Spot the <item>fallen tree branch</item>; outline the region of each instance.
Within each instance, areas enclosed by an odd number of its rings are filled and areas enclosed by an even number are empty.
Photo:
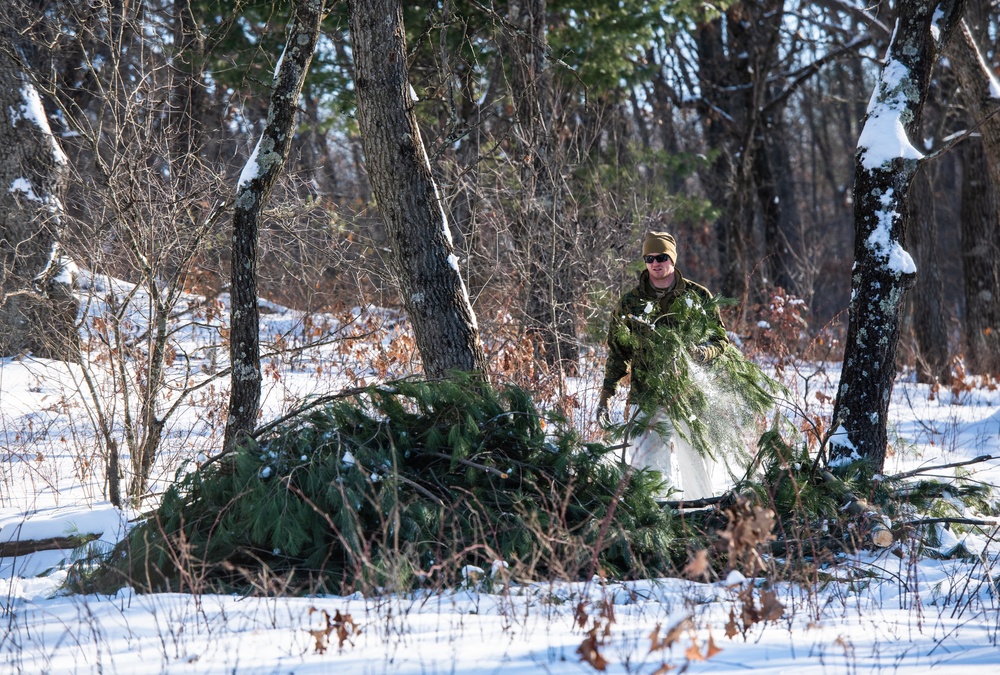
[[[498,469],[474,462],[465,458],[457,457],[445,453],[431,452],[425,451],[420,454],[455,461],[461,464],[484,471],[505,479],[509,477],[509,474]]]
[[[818,473],[829,486],[836,490],[845,503],[842,509],[851,515],[859,517],[870,522],[871,526],[868,531],[868,535],[874,545],[884,549],[893,543],[894,538],[889,528],[882,520],[884,514],[877,508],[858,496],[841,480],[835,476],[828,470],[823,469]]]
[[[886,480],[900,480],[931,471],[942,469],[954,468],[979,463],[996,459],[1000,459],[1000,456],[986,455],[981,455],[969,460],[939,465],[928,466],[897,474],[891,476]]]
[[[677,510],[685,510],[705,508],[711,506],[723,503],[728,499],[732,499],[734,495],[731,491],[719,496],[687,500],[657,500],[658,504]]]
[[[982,526],[996,526],[1000,524],[1000,520],[994,519],[990,520],[958,517],[941,517],[939,518],[929,518],[910,521],[900,524],[904,526],[913,527],[936,524],[958,524]]]
[[[99,539],[102,533],[88,533],[84,534],[33,540],[15,540],[0,543],[0,557],[17,557],[41,551],[67,549],[74,549],[92,541]]]

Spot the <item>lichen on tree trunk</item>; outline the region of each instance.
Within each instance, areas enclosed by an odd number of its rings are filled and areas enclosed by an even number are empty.
[[[324,10],[324,0],[296,0],[283,56],[276,74],[265,128],[239,180],[233,216],[232,268],[230,329],[231,393],[224,445],[228,452],[255,428],[260,403],[261,379],[259,356],[259,316],[257,286],[257,254],[259,222],[264,205],[287,159],[293,136],[299,96],[315,49]]]
[[[957,25],[964,10],[964,0],[940,3],[924,0],[899,4],[897,22],[878,84],[873,95],[856,153],[855,200],[855,257],[849,327],[841,378],[833,419],[834,433],[830,440],[830,465],[858,459],[866,460],[874,472],[883,470],[887,441],[887,413],[896,371],[896,356],[904,294],[917,274],[912,260],[903,247],[909,216],[909,188],[923,155],[907,139],[919,138],[922,111],[929,87],[931,71],[940,51]]]

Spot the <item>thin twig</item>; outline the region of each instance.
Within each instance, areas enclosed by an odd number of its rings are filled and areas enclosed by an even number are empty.
[[[923,165],[948,152],[961,142],[978,131],[980,127],[999,113],[1000,113],[1000,107],[991,112],[976,124],[959,135],[942,147],[935,151],[930,153],[919,159],[918,164]]]
[[[266,424],[255,429],[249,436],[255,439],[272,430],[281,424],[310,410],[317,407],[333,401],[351,397],[366,392],[370,387],[357,387],[343,390],[335,394],[329,394],[317,397],[279,417]]]
[[[509,474],[498,469],[474,462],[465,458],[457,457],[444,453],[432,452],[422,452],[422,454],[455,461],[470,467],[491,473],[505,479],[509,477]]]
[[[940,465],[936,465],[924,467],[901,473],[890,476],[887,480],[899,480],[927,472],[941,469],[954,468],[979,463],[996,459],[1000,459],[1000,456],[986,455],[981,455],[970,460]]]
[[[392,477],[393,479],[398,480],[412,487],[425,496],[433,501],[440,506],[444,506],[443,501],[437,496],[416,482],[396,473]]]
[[[904,522],[902,525],[912,527],[935,524],[958,524],[984,526],[995,526],[1000,524],[998,520],[990,520],[967,518],[944,517],[938,518],[930,518]]]

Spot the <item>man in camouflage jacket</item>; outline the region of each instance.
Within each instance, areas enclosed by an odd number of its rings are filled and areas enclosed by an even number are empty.
[[[597,412],[599,425],[607,426],[609,422],[608,403],[621,379],[631,371],[631,385],[629,394],[630,414],[636,414],[635,404],[651,391],[645,379],[647,355],[658,346],[651,341],[657,336],[653,329],[675,325],[676,319],[669,311],[674,302],[687,294],[694,294],[701,300],[709,300],[713,297],[706,288],[684,278],[674,264],[677,258],[676,241],[667,232],[649,232],[644,239],[642,251],[646,268],[640,275],[638,285],[621,298],[611,319],[608,334],[608,354],[603,385]],[[706,496],[711,493],[710,480],[704,459],[689,447],[678,451],[677,445],[680,440],[675,433],[662,434],[648,428],[640,438],[633,442],[631,463],[660,470],[666,480],[676,484],[678,476],[672,476],[674,464],[680,469],[680,480],[685,498],[696,498],[691,495]],[[726,344],[726,339],[721,337],[705,344],[691,346],[691,354],[699,361],[708,361],[721,354]],[[671,451],[678,456],[676,462],[671,462]],[[667,420],[654,417],[654,422],[661,423]],[[622,339],[625,331],[631,339]],[[716,316],[721,327],[721,317]]]

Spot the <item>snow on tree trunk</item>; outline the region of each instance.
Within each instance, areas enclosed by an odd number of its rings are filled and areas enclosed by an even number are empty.
[[[960,19],[965,6],[964,0],[937,3],[927,0],[898,3],[898,16],[881,75],[871,98],[856,153],[855,200],[855,255],[849,328],[841,379],[833,417],[834,431],[829,443],[831,465],[864,458],[875,472],[883,468],[887,442],[887,412],[896,370],[895,362],[904,292],[914,282],[916,270],[912,259],[903,247],[908,219],[908,191],[922,155],[909,139],[919,137],[921,117],[934,63]]]
[[[404,305],[408,313],[427,376],[440,378],[452,370],[486,373],[486,362],[468,293],[461,276],[447,219],[435,184],[414,111],[415,94],[409,84],[401,6],[399,0],[357,0],[351,5],[350,28],[355,60],[358,121],[370,183],[391,242],[391,258]]]
[[[233,230],[230,333],[231,392],[224,448],[230,450],[254,429],[256,424],[261,392],[261,378],[259,358],[259,315],[257,285],[257,255],[259,222],[263,207],[286,161],[295,129],[295,121],[300,93],[315,49],[324,8],[324,0],[296,0],[283,55],[276,70],[266,126],[238,181],[233,220]]]
[[[75,323],[79,304],[71,290],[72,282],[63,272],[67,261],[61,260],[58,243],[63,209],[60,198],[67,178],[68,161],[49,126],[40,96],[15,55],[19,54],[18,38],[10,26],[0,32],[0,147],[3,151],[0,161],[0,357],[30,352],[39,357],[72,360],[79,357],[79,346]]]

